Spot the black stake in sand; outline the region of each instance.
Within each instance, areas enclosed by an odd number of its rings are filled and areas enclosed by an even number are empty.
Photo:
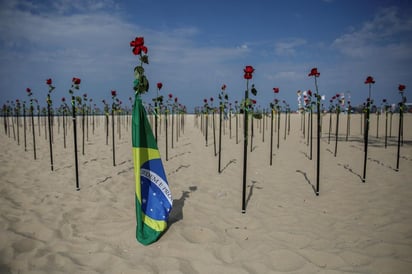
[[[76,186],[76,190],[79,191],[80,190],[79,183],[78,159],[77,150],[77,135],[76,114],[76,99],[74,95],[74,92],[70,88],[69,93],[73,95],[71,100],[72,106],[72,113],[73,127],[74,145],[75,165],[75,170]],[[72,81],[72,88],[79,90],[79,85],[81,80],[78,78],[73,78]]]
[[[365,129],[364,136],[364,164],[362,182],[366,182],[366,168],[367,164],[368,146],[368,140],[369,126],[371,99],[371,85],[375,83],[374,79],[370,76],[369,75],[364,83],[369,85],[369,96],[367,100],[366,107]]]

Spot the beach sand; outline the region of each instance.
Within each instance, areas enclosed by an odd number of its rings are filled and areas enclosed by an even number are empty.
[[[279,149],[277,145],[277,132],[274,132],[273,153],[273,165],[269,166],[270,150],[270,126],[262,124],[262,120],[254,120],[254,135],[251,153],[249,139],[246,199],[246,213],[242,214],[243,135],[241,127],[238,133],[239,141],[236,145],[235,117],[232,117],[232,137],[229,136],[229,122],[225,121],[225,131],[222,144],[222,172],[218,174],[218,159],[214,152],[212,123],[209,115],[208,146],[201,130],[201,120],[193,115],[186,115],[184,130],[168,151],[168,162],[165,157],[165,129],[159,132],[159,148],[174,200],[169,229],[158,241],[148,246],[141,245],[135,239],[134,177],[133,168],[130,121],[126,116],[121,118],[121,137],[116,132],[116,166],[113,166],[111,132],[107,146],[104,117],[96,117],[94,134],[91,119],[89,123],[89,137],[85,139],[84,155],[82,155],[82,129],[78,126],[79,177],[80,191],[76,191],[73,140],[73,130],[70,119],[65,149],[61,123],[55,117],[53,153],[54,171],[50,166],[49,142],[45,139],[44,120],[41,120],[40,137],[35,119],[37,160],[34,160],[31,128],[29,118],[27,133],[27,152],[24,147],[23,127],[20,121],[19,142],[4,132],[2,117],[0,132],[1,152],[0,163],[0,273],[266,273],[412,273],[412,115],[406,113],[404,124],[404,142],[400,150],[400,170],[396,172],[398,116],[393,115],[392,136],[388,138],[388,148],[384,147],[385,116],[380,116],[379,134],[377,139],[377,116],[373,113],[371,120],[366,181],[362,182],[364,152],[359,113],[351,116],[351,133],[346,142],[346,114],[340,115],[339,140],[335,158],[335,115],[333,119],[331,139],[328,145],[329,113],[323,117],[323,132],[320,149],[320,195],[316,197],[313,188],[316,184],[316,122],[313,128],[313,159],[309,161],[310,149],[301,129],[302,120],[300,114],[291,114],[290,134],[284,139],[284,114],[281,118]]]

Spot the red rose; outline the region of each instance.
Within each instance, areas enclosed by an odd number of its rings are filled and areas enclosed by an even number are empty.
[[[365,84],[374,84],[375,82],[372,76],[368,76],[365,81]]]
[[[251,66],[249,65],[244,68],[245,75],[244,73],[244,78],[248,80],[251,79],[252,79],[252,73],[254,72],[254,68]]]
[[[160,82],[157,83],[157,88],[160,90],[162,88],[163,84]]]
[[[52,78],[51,80],[50,78],[46,80],[46,84],[48,85],[52,85]]]
[[[212,96],[210,99],[210,100],[212,103],[214,99],[213,98]]]
[[[254,105],[255,103],[256,105],[257,101],[253,99],[251,100]]]
[[[223,90],[225,90],[226,89],[226,85],[224,83],[221,88]]]
[[[207,103],[207,99],[202,100],[205,102],[203,103]]]
[[[31,92],[31,89],[30,88],[26,88],[26,92],[29,93]]]
[[[72,81],[74,84],[79,85],[81,81],[81,79],[74,77],[73,76]]]
[[[312,96],[312,94],[311,90],[308,90],[307,92],[308,96]]]
[[[398,90],[401,92],[403,92],[406,87],[405,85],[401,84],[398,86]]]
[[[385,99],[381,100],[384,102],[382,103],[386,103],[387,100]]]
[[[168,95],[170,99],[174,96],[170,93],[168,94],[170,95]]]
[[[274,93],[279,93],[279,88],[275,87],[276,88],[273,88]]]
[[[340,98],[340,94],[336,94],[337,99],[339,96]]]
[[[175,102],[176,104],[178,102],[178,98],[176,96],[174,100]]]
[[[320,75],[320,74],[317,70],[317,68],[312,68],[310,74],[309,72],[308,76],[312,76],[319,77]]]
[[[62,99],[62,102],[65,102],[66,98],[65,100],[65,97],[62,97],[61,101]]]
[[[332,99],[335,100],[336,98],[336,96],[333,96]]]
[[[112,97],[115,97],[117,94],[118,93],[114,90],[112,90],[111,93]]]

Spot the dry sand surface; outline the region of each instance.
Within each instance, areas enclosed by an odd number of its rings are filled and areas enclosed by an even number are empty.
[[[159,147],[174,200],[169,229],[157,242],[149,246],[142,245],[135,240],[134,180],[130,130],[126,117],[122,117],[121,136],[116,133],[116,166],[113,167],[111,133],[107,146],[103,117],[96,118],[96,127],[93,135],[91,120],[89,124],[89,138],[85,142],[85,154],[82,156],[82,130],[78,128],[80,192],[75,189],[73,130],[70,121],[67,136],[67,148],[64,148],[63,129],[55,117],[53,150],[54,172],[50,167],[49,145],[42,122],[39,137],[36,118],[37,161],[33,159],[32,135],[29,120],[27,132],[27,151],[25,151],[22,122],[19,131],[19,146],[13,136],[12,127],[10,136],[5,134],[2,117],[0,132],[1,149],[0,166],[0,273],[264,273],[412,273],[412,115],[405,115],[404,132],[404,143],[401,148],[399,173],[395,171],[397,151],[398,115],[393,115],[392,136],[388,138],[388,148],[384,147],[385,116],[380,116],[380,127],[377,138],[376,115],[372,114],[366,182],[362,184],[363,160],[363,143],[361,134],[360,115],[352,115],[350,136],[346,142],[346,114],[341,115],[338,149],[335,158],[335,117],[333,116],[332,138],[328,145],[328,114],[323,119],[324,129],[320,150],[321,159],[320,196],[314,194],[313,187],[316,183],[316,142],[313,142],[313,160],[309,160],[310,150],[301,130],[301,118],[299,114],[291,114],[290,134],[284,139],[284,115],[280,127],[280,148],[276,147],[278,132],[274,132],[273,166],[269,165],[270,127],[255,119],[252,152],[248,151],[247,190],[247,213],[241,214],[243,151],[243,140],[240,128],[238,145],[236,144],[235,117],[232,118],[232,135],[230,139],[229,122],[225,123],[222,147],[222,172],[218,174],[218,157],[214,155],[213,132],[210,122],[208,132],[208,147],[200,127],[200,120],[193,115],[186,115],[184,131],[168,152],[168,162],[165,158],[165,129],[160,130]]]

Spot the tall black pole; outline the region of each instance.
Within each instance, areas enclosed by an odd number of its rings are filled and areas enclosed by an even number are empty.
[[[19,146],[20,144],[19,129],[19,111],[20,113],[19,106],[19,102],[18,105],[16,107],[16,117],[17,133],[17,142]]]
[[[208,145],[208,115],[209,117],[208,112],[208,110],[206,110],[205,125],[205,136],[206,148]]]
[[[111,114],[112,120],[112,145],[113,157],[112,155],[113,159],[113,166],[116,166],[115,157],[115,135],[114,131],[115,127],[114,112],[114,102],[112,105],[112,110]]]
[[[285,114],[285,120],[284,135],[284,140],[286,140],[287,129],[288,119],[288,110],[286,107]]]
[[[403,90],[405,87],[403,86],[401,90],[401,85],[398,87],[402,97],[402,100],[399,105],[399,118],[398,137],[397,152],[397,156],[396,171],[399,171],[399,167],[400,151],[401,142],[404,140],[402,140],[403,130],[403,118],[404,102],[406,102],[406,99],[403,94]]]
[[[271,109],[271,125],[270,130],[271,132],[270,137],[271,135],[270,148],[270,165],[272,165],[273,151],[273,129],[274,115],[274,111],[272,107]]]
[[[366,106],[366,114],[365,123],[364,142],[364,166],[363,173],[362,182],[365,182],[366,180],[366,167],[367,163],[368,147],[368,138],[370,113],[371,95],[371,83],[369,83],[369,95]]]
[[[239,125],[238,118],[238,113],[236,113],[236,118],[235,116],[236,120],[235,122],[236,126],[236,144],[238,144],[238,130],[239,126],[238,123]]]
[[[221,156],[222,138],[222,116],[223,106],[221,105],[219,109],[220,109],[219,118],[219,137],[218,154],[218,172],[221,173]]]
[[[278,107],[277,112],[277,149],[279,149],[280,139],[280,128],[281,114],[280,107]]]
[[[85,107],[85,105],[83,105],[82,108],[82,127],[81,125],[82,131],[82,155],[85,155],[85,110],[86,112]]]
[[[67,129],[66,128],[67,114],[66,103],[63,108],[63,136],[64,144],[64,148],[66,148],[66,133]]]
[[[398,135],[397,152],[397,156],[396,167],[395,171],[399,171],[399,163],[400,155],[401,137],[402,132],[403,116],[403,112],[402,107],[400,107],[399,116],[399,122]]]
[[[76,190],[78,191],[80,190],[79,183],[78,163],[77,146],[77,133],[76,118],[76,114],[75,97],[76,96],[72,95],[72,113],[73,127],[74,141],[74,145],[75,163],[75,168],[76,186]]]
[[[315,76],[316,97],[317,101],[317,163],[316,182],[316,196],[320,195],[319,194],[320,188],[319,184],[320,172],[320,145],[321,129],[321,125],[320,120],[321,116],[320,109],[320,100],[321,98],[319,94],[318,95],[317,76]]]
[[[344,140],[348,141],[348,139],[350,132],[350,117],[351,107],[349,104],[348,108],[347,119],[346,134],[346,139]]]
[[[23,120],[24,126],[23,124],[24,130],[24,146],[26,152],[27,150],[27,146],[26,131],[26,109],[24,101],[23,103]]]
[[[243,171],[243,175],[242,196],[242,213],[246,213],[246,187],[247,167],[247,157],[248,137],[248,108],[246,105],[248,101],[248,87],[249,81],[247,78],[247,87],[245,91],[245,98],[244,103],[245,101],[244,114],[244,152]]]
[[[51,168],[52,172],[54,170],[53,163],[53,155],[52,140],[52,136],[51,129],[52,131],[51,122],[51,103],[50,94],[48,94],[47,97],[47,104],[48,122],[49,144],[50,156],[50,160]]]
[[[35,133],[34,116],[34,108],[32,104],[32,103],[31,101],[30,108],[31,117],[32,129],[33,145],[34,158],[36,161],[36,150]]]
[[[175,126],[174,119],[174,108],[172,105],[172,111],[171,116],[172,116],[171,120],[172,118],[171,124],[172,122],[171,129],[171,147],[173,150],[174,146],[174,124]],[[177,130],[176,133],[178,133]]]
[[[217,156],[216,139],[216,135],[215,120],[215,110],[213,107],[212,112],[212,119],[213,135],[214,151],[214,156]]]

